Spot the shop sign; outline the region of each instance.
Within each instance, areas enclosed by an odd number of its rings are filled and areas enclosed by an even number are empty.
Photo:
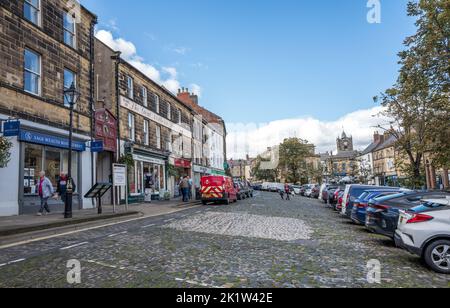
[[[104,151],[103,141],[101,140],[99,141],[92,141],[91,144],[91,152],[95,153],[99,153]]]
[[[103,151],[116,152],[117,150],[117,120],[109,110],[105,109],[100,109],[95,112],[95,140],[103,140]]]
[[[169,120],[157,114],[142,106],[123,96],[120,96],[120,102],[121,106],[137,114],[141,115],[150,120],[166,127],[177,133],[181,134],[189,138],[192,138],[192,132],[185,128],[180,125],[176,124]]]
[[[205,167],[196,165],[194,165],[193,168],[193,170],[195,173],[210,174],[212,173],[210,168]]]
[[[122,187],[127,185],[127,167],[124,165],[114,164],[113,167],[113,182],[115,187]]]
[[[41,133],[34,132],[25,130],[21,130],[19,136],[19,140],[22,141],[37,144],[50,146],[60,148],[69,149],[69,139],[53,136]],[[72,141],[72,148],[74,151],[78,151],[82,152],[86,150],[86,145],[82,142]]]
[[[226,172],[221,170],[212,170],[211,174],[212,173],[214,175],[220,175],[225,176],[226,174]]]
[[[133,155],[133,159],[136,161],[140,161],[149,163],[161,165],[165,165],[165,161],[164,160],[150,157],[141,155],[135,155],[137,154]]]
[[[183,159],[175,159],[175,167],[178,167],[187,169],[191,168],[191,162],[187,160]]]
[[[4,123],[3,132],[4,137],[11,137],[18,136],[20,131],[20,121],[7,121]]]

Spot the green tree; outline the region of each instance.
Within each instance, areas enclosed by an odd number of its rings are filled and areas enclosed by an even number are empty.
[[[261,157],[261,156],[256,157],[256,161],[255,165],[252,169],[252,174],[255,179],[261,181],[272,182],[276,182],[276,181],[278,177],[278,169],[276,168],[263,168],[262,165],[263,162],[270,162],[270,159],[266,159]]]
[[[0,168],[6,168],[10,160],[11,155],[10,151],[12,147],[12,143],[6,138],[4,137],[0,137]]]
[[[399,76],[395,85],[381,96],[381,103],[385,108],[382,114],[393,120],[389,123],[379,126],[396,139],[396,148],[406,155],[414,188],[423,185],[423,175],[422,164],[425,153],[430,153],[440,158],[449,157],[448,134],[450,114],[449,88],[450,64],[450,17],[450,0],[421,0],[408,3],[408,15],[416,18],[417,31],[415,35],[408,37],[405,41],[406,50],[399,53],[401,67]]]
[[[280,159],[279,166],[283,175],[288,183],[301,183],[303,178],[303,181],[308,178],[307,169],[306,158],[311,156],[310,146],[309,146],[307,141],[296,138],[287,138],[280,146]]]

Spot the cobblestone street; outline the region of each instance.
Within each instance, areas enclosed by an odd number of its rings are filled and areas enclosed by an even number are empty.
[[[426,268],[418,258],[394,247],[393,243],[388,239],[366,232],[364,228],[353,225],[316,200],[296,197],[291,201],[282,201],[277,194],[259,193],[252,199],[221,207],[203,207],[154,218],[148,218],[0,250],[0,287],[71,287],[66,281],[68,260],[75,259],[81,262],[81,284],[76,287],[449,287],[450,277],[437,274]],[[366,265],[370,259],[380,260],[382,267],[382,285],[368,285]]]

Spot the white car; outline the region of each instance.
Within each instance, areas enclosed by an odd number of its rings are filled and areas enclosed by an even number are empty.
[[[293,190],[296,195],[300,195],[301,191],[301,188],[303,187],[295,185],[293,186]]]
[[[423,204],[408,211],[404,211],[400,212],[399,224],[395,236],[395,241],[398,246],[407,250],[423,258],[428,266],[438,273],[450,274],[450,198],[443,199],[425,200]]]

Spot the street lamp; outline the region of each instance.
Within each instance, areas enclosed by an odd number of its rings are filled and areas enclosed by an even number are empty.
[[[73,82],[69,88],[64,90],[64,96],[66,101],[69,105],[70,109],[70,113],[69,136],[69,146],[68,169],[68,176],[66,197],[64,217],[67,219],[72,218],[72,211],[73,191],[72,168],[72,156],[73,122],[73,113],[74,107],[80,95],[76,88]]]

